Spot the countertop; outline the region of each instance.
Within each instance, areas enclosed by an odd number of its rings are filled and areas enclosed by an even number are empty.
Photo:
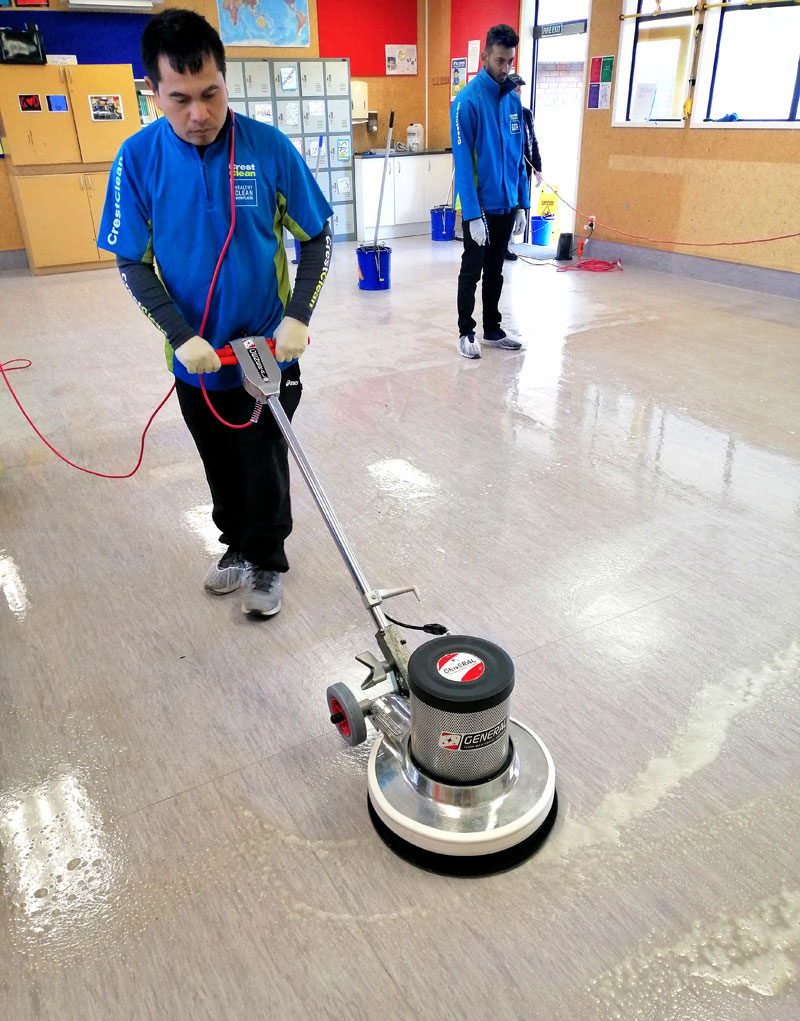
[[[415,151],[401,150],[392,149],[390,152],[390,157],[398,157],[423,156],[437,154],[452,154],[452,149],[448,148],[444,149],[440,148],[434,149],[423,149]],[[386,154],[385,148],[381,150],[368,150],[364,152],[354,154],[356,159],[363,159],[384,158]]]

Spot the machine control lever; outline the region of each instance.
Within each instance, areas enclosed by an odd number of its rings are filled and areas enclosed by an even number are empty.
[[[367,651],[355,657],[357,661],[368,667],[370,672],[361,686],[363,691],[382,682],[387,679],[387,664],[379,660],[371,653]]]
[[[403,594],[411,592],[415,595],[418,601],[420,601],[420,595],[417,586],[404,586],[400,587],[385,589],[373,589],[366,592],[363,597],[367,609],[378,605],[384,600]]]

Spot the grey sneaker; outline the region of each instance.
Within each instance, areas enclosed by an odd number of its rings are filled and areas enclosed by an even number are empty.
[[[245,579],[249,565],[241,553],[229,548],[223,555],[217,563],[211,565],[206,575],[204,583],[205,589],[216,594],[225,594],[238,589]]]
[[[508,337],[505,332],[500,327],[492,331],[484,333],[484,342],[491,346],[505,350],[520,350],[523,346],[518,340]]]
[[[252,567],[249,574],[248,582],[242,608],[244,613],[266,616],[277,614],[281,607],[281,573],[256,567]]]
[[[460,354],[466,358],[473,359],[479,359],[481,356],[480,345],[472,332],[468,334],[460,337],[458,343],[458,349]]]

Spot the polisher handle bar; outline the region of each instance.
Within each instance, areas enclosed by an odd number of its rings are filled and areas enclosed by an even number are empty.
[[[267,404],[346,564],[367,608],[382,631],[393,628],[380,607],[381,595],[370,585],[358,562],[321,484],[306,456],[279,399],[281,373],[272,351],[274,344],[262,337],[247,337],[232,341],[231,345],[217,352],[224,364],[240,364],[243,386],[257,401]]]

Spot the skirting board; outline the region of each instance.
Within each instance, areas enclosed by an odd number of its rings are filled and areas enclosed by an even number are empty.
[[[19,250],[0,251],[0,271],[12,269],[21,269],[28,268],[27,252],[23,249]]]
[[[777,295],[800,299],[800,274],[791,272],[737,264],[715,259],[670,252],[600,240],[592,240],[587,247],[586,257],[610,260],[620,258],[623,265],[628,264],[715,283]]]

